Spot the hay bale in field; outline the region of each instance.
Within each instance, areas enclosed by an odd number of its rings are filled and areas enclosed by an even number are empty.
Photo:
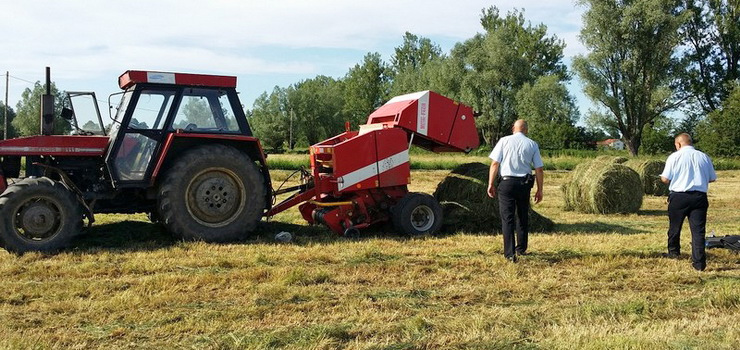
[[[631,160],[623,164],[625,164],[637,172],[641,179],[643,191],[645,194],[659,196],[667,196],[669,192],[668,185],[663,183],[659,177],[665,166],[665,162],[658,160]]]
[[[450,232],[460,230],[479,233],[484,232],[501,232],[501,224],[498,206],[498,199],[488,197],[487,193],[489,166],[482,163],[467,163],[454,168],[438,186],[434,193],[434,197],[439,201],[444,210],[444,220],[443,227]],[[530,232],[548,232],[554,229],[553,221],[537,213],[530,208]]]
[[[562,186],[565,202],[564,210],[573,210],[585,213],[599,213],[603,214],[624,213],[633,213],[638,211],[642,203],[642,183],[638,174],[633,170],[625,165],[612,162],[607,159],[597,159],[580,164],[572,173],[569,180]]]

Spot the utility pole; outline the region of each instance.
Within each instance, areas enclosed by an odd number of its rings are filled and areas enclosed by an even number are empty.
[[[6,84],[5,93],[4,114],[4,131],[3,138],[5,141],[8,137],[8,101],[9,79],[9,71],[6,71]]]

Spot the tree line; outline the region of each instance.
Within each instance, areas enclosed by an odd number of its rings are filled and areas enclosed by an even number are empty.
[[[522,9],[502,14],[495,6],[483,9],[480,16],[481,32],[457,44],[447,53],[428,38],[407,32],[387,62],[377,53],[368,53],[342,77],[336,78],[321,75],[261,94],[247,113],[254,132],[268,149],[279,150],[313,144],[343,131],[346,120],[355,128],[364,122],[369,114],[393,96],[421,90],[432,90],[470,105],[481,114],[476,120],[482,145],[489,147],[506,134],[515,119],[524,118],[530,122],[530,136],[544,149],[589,148],[603,138],[619,138],[624,140],[631,154],[671,152],[675,133],[689,132],[702,149],[715,156],[740,156],[740,89],[736,89],[740,80],[740,0],[580,0],[578,4],[586,8],[579,38],[588,51],[573,58],[570,70],[564,61],[565,42],[548,32],[547,25],[528,22]],[[38,129],[38,96],[43,87],[37,83],[33,89],[26,89],[14,115],[11,132],[21,135],[34,134]],[[582,115],[566,87],[575,77],[585,86],[583,92],[595,105]]]
[[[580,39],[589,52],[574,58],[570,71],[564,61],[564,41],[548,33],[545,24],[532,25],[524,16],[524,11],[515,10],[504,15],[495,7],[483,9],[480,19],[482,32],[456,45],[446,54],[430,39],[406,33],[387,63],[377,53],[369,53],[340,79],[320,76],[266,92],[258,98],[249,114],[256,133],[273,149],[311,144],[342,131],[345,120],[360,125],[369,114],[392,96],[429,89],[473,106],[481,115],[477,120],[482,144],[490,146],[507,133],[514,120],[525,117],[530,123],[531,136],[545,149],[580,148],[592,147],[597,139],[623,138],[631,154],[671,152],[674,134],[689,132],[701,147],[715,156],[738,156],[740,136],[740,89],[735,89],[740,71],[740,16],[738,0],[581,0],[578,5],[586,7]],[[596,106],[585,112],[583,127],[578,126],[581,115],[566,87],[575,75],[583,84],[585,94]]]
[[[564,41],[548,34],[546,25],[532,25],[527,22],[522,11],[514,11],[502,16],[494,6],[482,11],[481,22],[484,32],[456,45],[449,53],[443,53],[440,47],[427,38],[408,33],[403,36],[401,45],[397,46],[389,62],[385,62],[379,53],[369,53],[340,79],[321,76],[304,80],[284,88],[276,86],[273,92],[260,94],[249,113],[251,125],[264,144],[273,149],[312,144],[343,131],[345,121],[349,121],[354,127],[365,122],[369,114],[393,96],[421,90],[432,90],[473,106],[481,115],[476,121],[484,144],[491,144],[509,132],[510,125],[520,116],[526,115],[534,137],[544,149],[583,148],[599,136],[583,127],[577,127],[579,112],[565,85],[572,79],[563,60]]]

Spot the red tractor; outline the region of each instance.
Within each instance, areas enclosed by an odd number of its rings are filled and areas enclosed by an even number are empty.
[[[430,91],[396,97],[370,115],[359,131],[348,131],[311,147],[311,172],[304,172],[304,182],[290,189],[273,191],[264,154],[258,139],[253,137],[236,92],[236,77],[140,71],[127,71],[119,77],[121,99],[111,125],[105,128],[93,93],[70,92],[68,102],[61,115],[73,128],[73,135],[53,135],[53,99],[48,90],[50,81],[47,67],[47,94],[42,97],[41,135],[0,141],[0,245],[11,252],[54,251],[66,246],[81,229],[85,218],[92,225],[95,213],[148,213],[152,221],[159,222],[170,232],[184,239],[220,242],[241,239],[254,229],[263,216],[271,216],[300,204],[300,212],[309,223],[322,223],[338,234],[355,234],[360,228],[391,220],[399,231],[408,234],[435,233],[441,225],[442,209],[431,195],[407,192],[410,179],[409,149],[412,144],[436,152],[456,151],[467,152],[479,145],[472,108]],[[291,191],[295,193],[273,207],[272,202],[277,195]],[[26,159],[25,178],[14,181],[20,177],[22,158]]]
[[[0,180],[0,245],[12,252],[53,251],[65,246],[81,229],[85,217],[91,225],[95,213],[149,213],[151,219],[161,222],[170,232],[183,238],[217,242],[237,239],[254,229],[270,202],[270,179],[259,140],[253,136],[237,95],[236,77],[137,71],[127,71],[119,77],[121,100],[107,132],[99,115],[81,115],[80,110],[95,112],[97,108],[79,102],[95,103],[94,95],[83,93],[69,93],[70,101],[61,114],[73,126],[75,135],[51,135],[54,121],[47,68],[47,94],[42,98],[41,135],[0,141],[1,173]],[[13,181],[21,175],[21,158],[26,159],[25,178]]]

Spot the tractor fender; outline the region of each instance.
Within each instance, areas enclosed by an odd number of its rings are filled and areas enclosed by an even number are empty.
[[[166,136],[165,140],[162,144],[161,149],[157,154],[157,161],[150,180],[150,186],[155,187],[160,176],[164,174],[179,156],[189,149],[197,146],[209,144],[221,144],[230,146],[246,154],[253,161],[259,163],[259,167],[267,190],[266,207],[265,209],[269,209],[271,202],[271,183],[265,155],[259,139],[250,136],[225,134],[200,134],[180,132],[175,132]]]

